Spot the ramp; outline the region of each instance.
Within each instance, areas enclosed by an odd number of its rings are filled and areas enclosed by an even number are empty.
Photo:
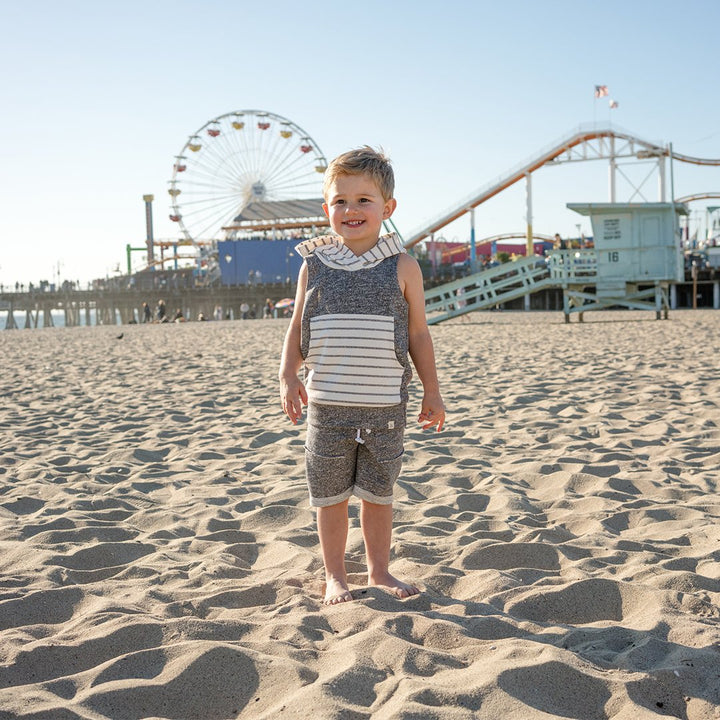
[[[431,325],[472,312],[491,308],[497,305],[552,287],[581,290],[586,286],[595,285],[597,278],[597,266],[595,253],[591,250],[556,251],[547,258],[537,256],[523,257],[430,289],[425,292],[427,323]]]

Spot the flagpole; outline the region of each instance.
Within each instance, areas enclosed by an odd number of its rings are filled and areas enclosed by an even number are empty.
[[[597,129],[597,100],[602,97],[607,97],[609,93],[607,85],[594,85],[594,94],[593,117],[593,126]]]
[[[594,95],[593,110],[593,129],[597,129],[596,115],[597,103],[597,94]]]
[[[672,143],[669,143],[670,177],[670,184],[671,202],[674,207],[675,199],[674,181],[673,164],[673,150]]]

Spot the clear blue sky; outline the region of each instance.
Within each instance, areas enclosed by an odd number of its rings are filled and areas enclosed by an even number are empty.
[[[0,116],[0,283],[55,279],[59,262],[61,278],[85,281],[125,266],[125,245],[142,245],[145,235],[143,193],[155,193],[155,237],[176,238],[177,226],[170,221],[167,188],[174,159],[190,135],[214,117],[235,110],[257,108],[283,115],[307,130],[328,158],[359,144],[382,145],[391,156],[396,170],[398,209],[394,219],[404,235],[586,121],[608,122],[607,100],[593,101],[594,84],[606,84],[619,105],[611,120],[643,139],[673,144],[675,151],[701,157],[720,157],[720,97],[717,92],[718,53],[714,35],[720,24],[718,0],[606,0],[602,3],[579,0],[453,1],[366,0],[362,3],[150,0],[109,3],[85,0],[0,0],[0,73],[3,95]],[[607,165],[603,161],[546,168],[534,175],[534,230],[575,235],[577,222],[588,222],[564,208],[567,201],[607,201]],[[524,229],[524,188],[519,186],[476,211],[477,236]],[[685,167],[675,170],[676,195],[720,189],[720,170]],[[446,239],[468,239],[466,219],[447,229]]]

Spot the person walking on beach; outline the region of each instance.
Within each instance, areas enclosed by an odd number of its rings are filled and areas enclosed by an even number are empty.
[[[157,302],[156,313],[157,322],[162,323],[167,322],[167,313],[165,301],[161,299]]]
[[[263,319],[268,319],[272,318],[273,312],[273,304],[270,298],[267,298],[264,305],[263,310]]]
[[[362,530],[367,558],[368,585],[384,587],[401,599],[421,592],[415,585],[389,574],[393,488],[401,468],[409,382],[411,374],[408,352],[423,385],[424,395],[418,420],[423,428],[441,430],[446,416],[438,382],[433,347],[425,316],[422,275],[418,263],[406,253],[396,233],[380,236],[383,221],[395,211],[393,172],[388,159],[368,146],[342,154],[331,162],[325,174],[323,208],[335,234],[303,241],[295,248],[304,259],[298,278],[295,311],[285,338],[279,374],[282,409],[295,425],[307,404],[306,472],[311,505],[317,508],[318,531],[326,578],[325,605],[352,600],[345,565],[345,552],[348,530],[348,499],[354,494],[360,498]],[[303,363],[306,370],[306,386],[297,375]]]

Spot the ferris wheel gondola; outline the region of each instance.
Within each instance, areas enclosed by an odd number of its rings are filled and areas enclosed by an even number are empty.
[[[304,130],[288,119],[270,112],[257,110],[243,110],[224,114],[210,120],[190,136],[176,158],[168,190],[171,200],[170,219],[178,224],[181,234],[190,241],[217,240],[222,234],[222,228],[230,225],[243,209],[253,202],[312,199],[321,197],[321,176],[327,166],[327,161],[316,143]]]

